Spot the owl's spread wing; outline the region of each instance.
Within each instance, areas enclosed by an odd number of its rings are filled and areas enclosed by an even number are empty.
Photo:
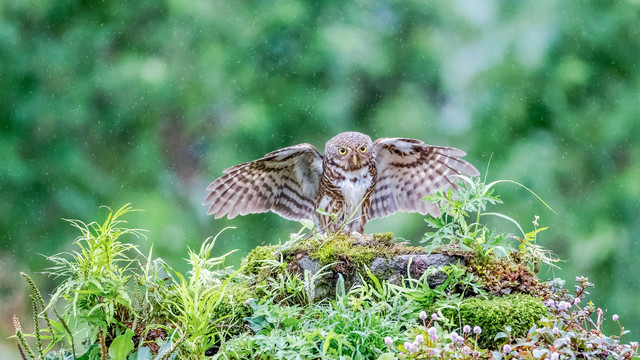
[[[439,206],[423,200],[424,196],[432,193],[441,187],[445,189],[456,186],[456,179],[452,175],[460,174],[470,176],[478,176],[479,172],[473,165],[460,158],[467,154],[457,148],[432,146],[425,144],[419,140],[403,138],[380,138],[373,143],[373,148],[376,159],[376,165],[378,173],[377,182],[370,197],[369,219],[384,217],[399,211],[406,212],[417,212],[424,215],[428,213],[434,216],[440,216]]]
[[[307,143],[303,143],[274,151],[257,160],[237,165],[224,170],[225,175],[212,182],[206,189],[210,192],[202,205],[209,205],[207,215],[215,214],[216,219],[226,215],[230,218],[251,213],[261,213],[272,211],[285,218],[293,220],[302,219],[312,219],[315,212],[315,202],[322,170],[322,157],[315,147]]]

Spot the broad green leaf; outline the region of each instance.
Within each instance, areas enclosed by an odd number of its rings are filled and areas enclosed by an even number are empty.
[[[126,329],[125,333],[115,338],[111,344],[109,348],[109,355],[112,360],[126,360],[129,353],[134,349],[134,345],[132,339],[135,333],[130,329]]]

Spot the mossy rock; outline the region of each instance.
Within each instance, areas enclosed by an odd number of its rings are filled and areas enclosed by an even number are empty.
[[[315,275],[321,268],[330,265],[322,271],[329,272],[315,283],[314,297],[316,301],[335,296],[335,286],[339,279],[344,279],[346,289],[361,283],[361,279],[368,279],[365,269],[369,269],[380,281],[385,280],[400,286],[409,278],[418,279],[430,268],[436,268],[457,264],[465,266],[472,254],[454,247],[441,247],[429,254],[425,248],[395,242],[392,233],[367,235],[351,234],[353,235],[336,234],[327,239],[321,240],[312,238],[296,246],[283,250],[277,245],[255,247],[244,261],[244,273],[254,278],[256,288],[269,279],[281,276],[285,269],[278,267],[263,267],[266,260],[279,260],[285,262],[289,276],[302,276],[306,270]],[[445,272],[436,272],[427,279],[430,286],[435,287],[447,280]],[[261,298],[270,294],[256,292],[257,298]]]
[[[279,246],[275,245],[271,245],[267,246],[259,246],[253,249],[243,261],[244,268],[243,273],[247,275],[258,275],[264,261],[272,260],[276,260],[278,258],[274,254],[279,250]]]
[[[355,234],[349,235],[341,234],[337,234],[326,240],[322,241],[308,242],[297,247],[287,252],[299,258],[306,255],[314,260],[318,260],[321,266],[330,264],[343,262],[348,264],[348,267],[354,270],[363,270],[365,266],[369,267],[375,258],[390,258],[396,255],[405,254],[424,253],[424,247],[414,247],[394,242],[394,237],[391,232],[369,235],[361,235]]]
[[[511,336],[522,337],[526,335],[531,327],[535,325],[541,318],[547,315],[548,311],[547,307],[543,304],[541,299],[524,294],[516,294],[497,297],[491,297],[487,299],[477,298],[470,298],[463,300],[458,311],[448,308],[443,310],[443,315],[456,324],[460,318],[461,325],[479,326],[483,329],[478,339],[479,347],[490,349],[498,349],[504,339],[493,340],[499,332],[504,332],[507,326],[511,328]]]
[[[224,292],[220,303],[211,315],[212,320],[222,319],[216,324],[221,330],[229,335],[237,335],[243,331],[244,323],[244,318],[251,315],[251,309],[247,304],[248,300],[256,297],[255,293],[246,282],[230,282]]]

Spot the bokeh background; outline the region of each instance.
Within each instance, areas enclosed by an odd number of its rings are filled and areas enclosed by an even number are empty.
[[[128,216],[132,226],[149,229],[148,239],[137,241],[144,253],[154,244],[154,253],[180,269],[187,251],[227,226],[237,226],[219,237],[217,252],[240,249],[229,261],[236,264],[255,245],[283,241],[300,226],[270,213],[220,220],[207,217],[202,203],[206,186],[228,166],[253,159],[281,147],[308,141],[322,150],[325,141],[341,131],[356,130],[377,137],[414,137],[432,144],[460,147],[483,173],[492,157],[487,179],[512,179],[530,187],[557,211],[554,215],[524,190],[510,185],[498,185],[505,205],[491,209],[514,217],[529,231],[535,214],[550,229],[540,234],[539,242],[565,260],[559,270],[542,269],[541,278],[564,277],[571,288],[575,276],[585,275],[597,284],[590,298],[610,316],[617,312],[625,328],[632,330],[626,341],[640,339],[640,239],[640,0],[540,1],[455,0],[447,1],[281,1],[147,0],[131,1],[16,0],[0,2],[0,339],[0,357],[18,358],[6,337],[13,333],[10,316],[26,311],[26,288],[18,272],[29,272],[47,293],[56,283],[40,274],[48,265],[42,256],[68,250],[77,233],[62,218],[91,221],[105,218],[104,204],[115,209],[128,202],[145,211]],[[427,229],[420,215],[401,214],[369,223],[368,232],[389,231],[416,242]],[[607,322],[608,332],[618,331],[617,324]]]

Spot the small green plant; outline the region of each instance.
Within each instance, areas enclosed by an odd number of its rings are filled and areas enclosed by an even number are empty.
[[[553,211],[545,202],[532,191],[520,183],[509,180],[498,180],[487,184],[479,178],[471,178],[460,175],[458,189],[451,188],[445,191],[441,188],[433,194],[425,196],[425,200],[441,206],[442,216],[438,218],[428,217],[424,219],[433,231],[427,232],[421,241],[426,247],[430,253],[441,245],[449,244],[457,246],[464,250],[474,251],[480,258],[487,259],[491,254],[500,257],[508,257],[510,253],[517,251],[509,239],[514,236],[496,232],[480,222],[482,216],[495,216],[506,220],[514,224],[522,235],[521,248],[527,255],[527,261],[533,264],[543,263],[551,265],[556,261],[550,252],[544,250],[535,243],[536,234],[544,229],[536,228],[533,233],[525,233],[520,224],[509,216],[496,212],[485,212],[487,205],[502,204],[499,196],[494,193],[494,186],[501,183],[512,183],[524,188],[532,194],[549,209]],[[471,222],[470,218],[472,213],[476,214],[475,220]]]
[[[51,304],[55,304],[60,297],[68,301],[64,314],[72,314],[74,318],[86,324],[90,330],[89,337],[95,341],[99,328],[108,329],[105,335],[110,340],[125,332],[125,322],[134,320],[133,304],[127,287],[137,267],[137,256],[142,255],[136,246],[119,240],[123,236],[129,234],[139,238],[144,238],[144,231],[139,229],[129,229],[122,226],[127,223],[120,217],[135,210],[128,204],[115,211],[111,211],[103,223],[95,222],[88,224],[78,220],[67,220],[83,234],[73,242],[80,249],[69,253],[63,253],[46,258],[54,264],[46,272],[53,277],[65,279],[52,295]]]
[[[449,265],[442,267],[432,267],[427,269],[419,279],[406,278],[404,286],[392,285],[395,289],[409,300],[423,309],[432,307],[437,303],[441,306],[445,306],[445,302],[451,304],[460,301],[467,296],[475,295],[483,297],[486,297],[486,293],[482,288],[482,284],[477,280],[473,274],[466,272],[460,265]],[[439,274],[445,278],[441,284],[433,287],[429,284],[429,279]]]
[[[170,271],[170,277],[176,276],[171,283],[175,285],[167,288],[163,294],[164,301],[160,303],[163,310],[170,314],[169,320],[172,325],[165,328],[168,333],[174,328],[179,337],[178,343],[183,345],[178,349],[184,358],[205,359],[205,351],[217,343],[219,332],[217,326],[232,314],[219,314],[216,310],[223,300],[226,289],[233,278],[244,269],[240,269],[230,274],[224,269],[220,269],[225,259],[231,252],[218,257],[211,257],[212,250],[221,231],[215,236],[204,241],[199,252],[189,249],[189,257],[188,262],[191,267],[187,278],[177,271]]]

